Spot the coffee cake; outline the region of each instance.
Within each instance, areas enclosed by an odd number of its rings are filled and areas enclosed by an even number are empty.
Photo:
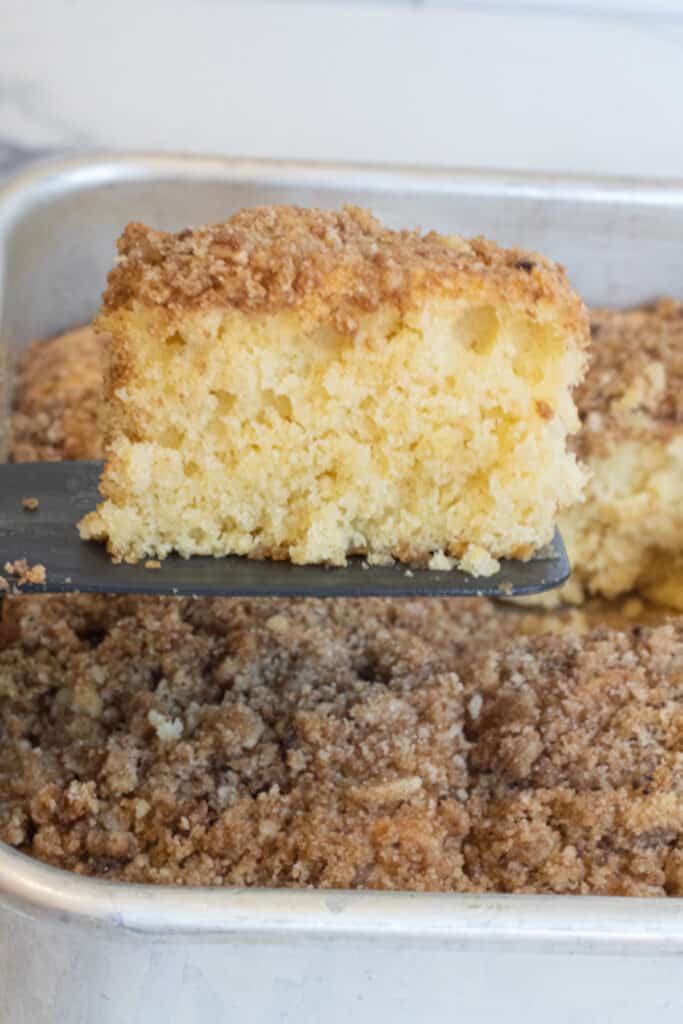
[[[226,223],[173,235],[130,224],[119,241],[119,261],[110,276],[99,326],[113,336],[105,384],[107,461],[102,482],[103,503],[81,525],[82,537],[105,540],[115,560],[199,554],[283,558],[299,563],[345,564],[348,553],[364,553],[372,563],[395,559],[444,569],[456,563],[476,575],[495,573],[500,557],[525,558],[551,539],[557,510],[579,499],[583,476],[565,442],[579,424],[570,391],[583,372],[588,334],[586,312],[559,267],[539,256],[487,242],[383,228],[367,211],[346,206],[340,213],[279,206],[240,211]]]

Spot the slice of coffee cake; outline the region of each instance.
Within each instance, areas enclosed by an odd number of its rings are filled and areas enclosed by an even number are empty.
[[[501,248],[491,242],[385,229],[366,211],[348,207],[338,213],[281,206],[241,211],[224,224],[169,235],[132,223],[119,242],[120,259],[110,278],[98,327],[113,337],[105,386],[107,463],[101,486],[105,501],[81,523],[82,537],[106,540],[115,561],[179,553],[286,558],[298,563],[344,564],[349,553],[363,553],[372,561],[400,560],[442,568],[455,562],[473,573],[491,574],[502,556],[525,558],[551,538],[557,510],[578,500],[583,476],[565,440],[579,425],[570,390],[582,376],[589,330],[585,310],[558,267],[540,256]]]

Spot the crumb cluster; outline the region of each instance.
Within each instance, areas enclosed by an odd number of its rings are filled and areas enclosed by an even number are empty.
[[[45,567],[41,564],[30,566],[25,558],[21,558],[11,562],[6,562],[3,570],[6,575],[16,580],[16,586],[20,587],[28,584],[33,585],[39,585],[45,583],[46,579],[46,572]]]
[[[96,459],[102,457],[102,439],[98,416],[106,338],[95,333],[91,327],[84,327],[46,341],[38,340],[29,346],[19,367],[19,386],[15,393],[15,406],[12,423],[12,456],[16,462],[39,461],[58,461],[64,459]]]
[[[582,422],[582,429],[573,443],[582,456],[603,455],[619,440],[670,441],[676,434],[683,436],[683,303],[666,297],[649,306],[628,310],[596,309],[591,311],[591,333],[593,338],[589,372],[577,389],[576,400]]]
[[[106,314],[139,303],[171,310],[217,306],[251,312],[272,312],[295,308],[306,313],[310,321],[332,321],[340,330],[354,332],[359,312],[373,312],[386,302],[404,308],[421,290],[438,288],[454,294],[477,283],[484,303],[495,294],[501,300],[530,309],[547,302],[560,308],[567,328],[583,327],[585,312],[561,268],[545,258],[516,248],[505,249],[481,237],[468,241],[460,237],[385,228],[368,211],[348,205],[338,212],[281,205],[241,210],[224,223],[167,234],[138,223],[128,224],[118,244],[119,262],[110,275],[103,308]]]

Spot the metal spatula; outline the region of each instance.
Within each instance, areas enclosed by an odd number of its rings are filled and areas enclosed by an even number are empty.
[[[559,586],[568,578],[570,569],[561,536],[556,532],[552,543],[528,561],[504,560],[498,573],[490,577],[474,577],[458,570],[440,571],[409,569],[403,565],[368,567],[362,558],[352,558],[347,567],[297,566],[287,562],[259,561],[238,557],[221,558],[168,556],[157,570],[139,565],[113,565],[103,545],[80,540],[75,523],[100,500],[98,484],[103,465],[98,462],[61,462],[0,465],[0,575],[5,564],[25,559],[29,566],[44,565],[46,575],[45,584],[25,583],[18,587],[23,592],[137,593],[154,595],[249,596],[502,596],[529,595]]]

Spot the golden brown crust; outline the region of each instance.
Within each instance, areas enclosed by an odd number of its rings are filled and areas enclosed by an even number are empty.
[[[339,212],[283,206],[242,210],[224,223],[172,234],[153,230],[138,223],[128,224],[118,244],[119,262],[110,275],[103,306],[104,316],[137,303],[173,311],[217,307],[255,313],[297,308],[311,323],[333,322],[340,331],[354,332],[358,315],[389,303],[405,309],[420,293],[437,288],[458,296],[465,289],[478,289],[484,301],[503,300],[532,311],[543,302],[557,306],[555,313],[582,338],[584,331],[584,309],[559,267],[543,257],[517,249],[505,249],[480,237],[472,240],[384,228],[368,211],[347,205]]]
[[[683,431],[683,303],[665,297],[652,305],[625,311],[595,309],[590,312],[592,340],[589,370],[575,394],[583,429],[574,442],[581,456],[605,453],[614,442],[621,439],[666,440]]]

